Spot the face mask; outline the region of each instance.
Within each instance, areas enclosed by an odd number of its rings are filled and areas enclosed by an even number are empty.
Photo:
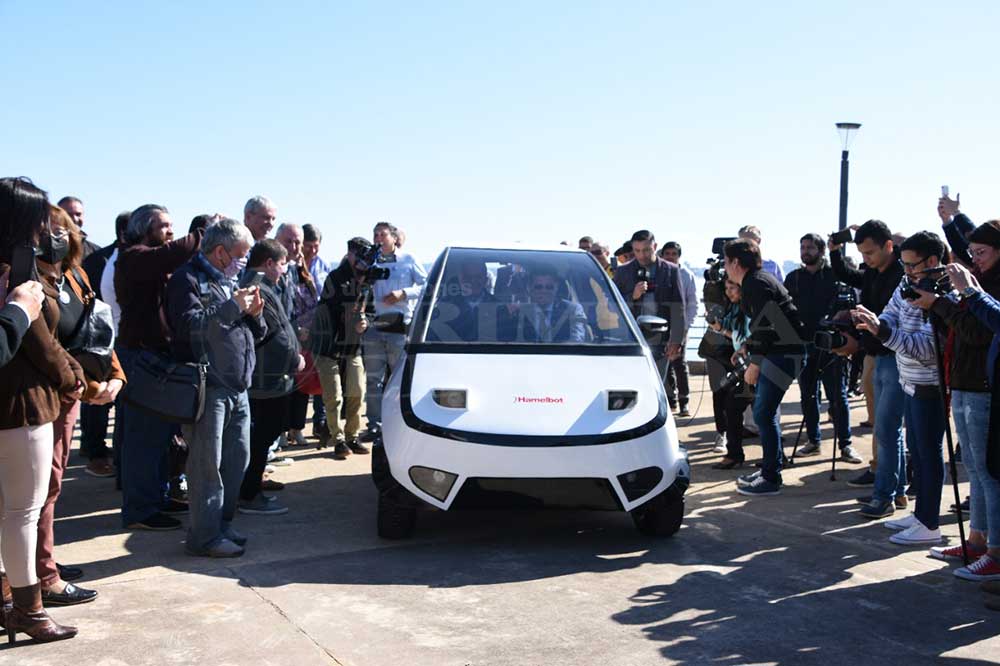
[[[63,234],[59,236],[53,236],[51,231],[44,234],[40,244],[38,258],[47,263],[54,265],[60,264],[68,255],[69,249],[68,234]]]
[[[241,273],[247,264],[247,257],[242,257],[240,258],[231,258],[230,263],[222,270],[226,277],[232,279]]]

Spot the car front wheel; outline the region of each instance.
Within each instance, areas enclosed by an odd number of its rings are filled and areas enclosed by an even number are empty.
[[[684,497],[670,497],[664,492],[631,512],[632,518],[639,532],[647,536],[660,537],[668,537],[674,535],[680,528],[683,520],[684,504]]]

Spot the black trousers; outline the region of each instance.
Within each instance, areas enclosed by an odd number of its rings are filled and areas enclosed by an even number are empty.
[[[743,462],[745,458],[742,439],[743,425],[743,414],[747,407],[753,403],[754,397],[753,391],[741,383],[736,386],[720,393],[724,393],[725,405],[727,448],[726,457],[736,461]]]
[[[111,452],[106,443],[109,421],[109,415],[113,404],[101,405],[94,405],[83,403],[80,409],[80,454],[87,459],[110,458]]]
[[[289,397],[289,409],[288,428],[294,430],[304,430],[305,428],[308,406],[310,400],[310,396],[295,390]]]
[[[246,501],[253,500],[260,491],[263,475],[267,462],[268,449],[286,428],[290,397],[286,395],[278,398],[249,399],[251,417],[250,438],[250,460],[241,486],[240,497]]]
[[[690,390],[689,385],[689,371],[685,356],[685,350],[682,345],[681,352],[679,357],[669,362],[667,369],[667,392],[669,401],[671,405],[679,404],[682,407],[687,405],[689,401]]]

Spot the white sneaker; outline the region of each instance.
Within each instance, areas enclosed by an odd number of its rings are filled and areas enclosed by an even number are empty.
[[[718,434],[718,432],[715,437],[715,445],[713,449],[713,453],[725,453],[728,451],[727,442],[727,438],[725,433]]]
[[[883,526],[888,529],[895,530],[905,530],[917,524],[920,524],[915,515],[911,513],[904,517],[884,522]]]
[[[301,430],[290,430],[287,438],[290,445],[295,446],[307,446],[308,442]]]
[[[941,539],[941,534],[939,529],[928,529],[917,520],[917,523],[893,535],[889,538],[890,542],[899,545],[923,545],[940,543]]]

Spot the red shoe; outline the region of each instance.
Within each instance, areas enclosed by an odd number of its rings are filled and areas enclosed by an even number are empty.
[[[962,546],[960,544],[956,546],[946,547],[932,547],[930,550],[931,557],[941,560],[955,559],[962,560],[963,558]],[[986,546],[979,545],[967,544],[967,550],[970,561],[974,561],[986,554],[987,550]]]
[[[1000,580],[1000,562],[986,553],[970,565],[955,570],[955,576],[966,580],[975,581],[983,581]]]

